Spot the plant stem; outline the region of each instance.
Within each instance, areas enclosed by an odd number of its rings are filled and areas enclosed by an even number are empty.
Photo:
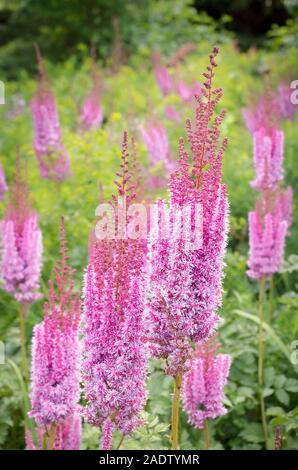
[[[49,442],[48,449],[50,450],[54,450],[55,440],[56,425],[55,424],[51,424],[49,435]]]
[[[171,437],[172,449],[174,450],[178,450],[179,448],[179,425],[180,397],[180,393],[182,378],[182,376],[183,375],[179,374],[174,377],[174,392],[172,406],[172,410],[171,433]]]
[[[204,422],[204,428],[205,444],[205,450],[207,450],[209,449],[211,444],[210,441],[210,437],[208,424],[208,420],[206,419]]]
[[[261,412],[263,431],[265,444],[265,448],[268,449],[268,432],[266,419],[265,404],[263,393],[263,379],[264,357],[264,349],[263,326],[263,304],[265,281],[265,277],[262,277],[259,282],[259,300],[258,300],[260,324],[259,329],[259,347],[258,370],[258,378],[260,401]]]
[[[124,440],[124,434],[122,434],[122,436],[120,440],[118,446],[117,444],[116,450],[119,450],[120,449],[122,444]]]
[[[272,322],[273,312],[273,301],[274,283],[274,276],[272,273],[272,277],[271,275],[270,280],[269,299],[269,324],[270,326]]]
[[[29,376],[28,364],[26,350],[26,333],[25,328],[26,318],[28,310],[28,305],[21,303],[20,306],[20,313],[19,317],[20,329],[20,334],[21,356],[21,367],[24,378],[26,382],[28,382]]]

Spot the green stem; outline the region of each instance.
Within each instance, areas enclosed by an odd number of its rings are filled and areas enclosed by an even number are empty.
[[[272,322],[273,312],[273,303],[274,295],[273,297],[274,289],[274,276],[273,274],[270,278],[270,282],[269,297],[269,324],[270,326]]]
[[[172,409],[171,432],[171,437],[172,449],[175,450],[179,450],[179,424],[180,402],[180,392],[182,379],[182,375],[178,374],[174,379],[174,392],[172,405]]]
[[[28,382],[29,376],[28,363],[27,359],[26,346],[26,329],[25,331],[26,318],[28,310],[28,305],[26,304],[22,304],[21,302],[20,307],[19,321],[20,329],[20,334],[21,356],[21,367],[24,378],[26,382]]]
[[[208,450],[210,447],[211,446],[210,437],[208,424],[208,420],[206,419],[204,422],[204,429],[205,445],[205,450]]]
[[[116,450],[119,450],[121,447],[124,440],[124,434],[123,434],[120,440],[118,446],[117,444]]]
[[[263,305],[264,295],[265,281],[265,277],[262,277],[259,282],[259,298],[258,302],[259,310],[259,317],[260,321],[259,330],[259,347],[258,370],[258,379],[260,400],[261,414],[263,431],[265,444],[265,448],[268,449],[268,431],[267,426],[265,406],[265,402],[263,394],[263,380],[264,358],[264,349],[263,326]]]

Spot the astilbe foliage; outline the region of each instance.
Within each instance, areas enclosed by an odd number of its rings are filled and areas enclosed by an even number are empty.
[[[182,389],[182,393],[183,407],[187,414],[190,424],[198,428],[203,428],[206,420],[214,419],[225,414],[227,410],[224,406],[223,402],[224,398],[224,386],[226,385],[231,363],[231,356],[224,354],[216,354],[216,350],[219,346],[214,346],[213,341],[208,340],[205,344],[197,348],[190,360],[188,370],[183,378]]]
[[[164,212],[165,203],[161,201],[158,205],[158,211],[161,215],[157,216],[151,231],[149,249],[148,314],[151,320],[150,337],[152,352],[155,356],[166,359],[166,373],[175,376],[184,370],[186,362],[192,351],[192,342],[201,342],[211,335],[219,320],[216,312],[221,303],[221,285],[223,273],[223,261],[226,244],[228,204],[225,185],[221,183],[222,171],[222,158],[227,142],[225,138],[220,146],[220,125],[224,116],[223,112],[213,118],[215,107],[222,95],[221,89],[214,89],[212,85],[216,64],[215,59],[219,49],[215,48],[210,57],[210,62],[204,75],[206,79],[202,96],[197,96],[196,120],[194,127],[188,120],[187,125],[188,136],[192,157],[191,164],[182,139],[180,143],[178,168],[172,173],[170,183],[170,200],[169,209]],[[175,236],[181,226],[177,221],[181,215],[187,236]],[[199,225],[194,222],[196,207],[200,207],[201,219]],[[168,220],[168,236],[161,236],[164,224],[164,218]],[[201,242],[197,245],[191,242],[198,236]],[[169,214],[163,217],[162,212]]]
[[[78,404],[80,396],[80,349],[78,336],[80,319],[81,305],[79,294],[74,293],[74,270],[68,266],[68,261],[65,237],[64,222],[62,218],[61,225],[61,236],[60,261],[54,266],[54,276],[55,282],[49,281],[49,300],[44,306],[44,316],[43,321],[34,327],[32,347],[31,392],[30,396],[32,408],[29,414],[35,421],[41,434],[45,439],[53,433],[53,443],[49,445],[56,449],[69,448],[70,443],[79,448],[79,433],[80,427],[78,413]]]
[[[144,254],[142,239],[134,239],[124,236],[117,230],[111,237],[99,239],[91,235],[89,260],[85,276],[84,299],[83,344],[83,362],[82,367],[85,399],[87,403],[83,411],[86,421],[103,429],[102,448],[110,449],[113,431],[117,429],[127,436],[141,423],[140,414],[146,401],[146,390],[145,386],[147,354],[145,344],[144,299],[144,285],[143,272]],[[120,210],[123,204],[127,206],[135,199],[135,185],[132,180],[127,151],[127,136],[125,133],[123,141],[121,167],[116,183],[118,196],[114,195],[111,207],[116,211]],[[120,219],[116,216],[116,223]]]
[[[62,141],[61,131],[55,98],[50,88],[44,67],[43,60],[37,47],[37,54],[39,75],[36,93],[32,100],[31,105],[34,132],[33,145],[39,165],[41,175],[43,178],[61,181],[65,179],[70,173],[70,161]]]
[[[2,165],[0,163],[0,200],[3,199],[5,193],[8,189],[6,182],[5,176]]]
[[[32,208],[30,204],[27,174],[26,170],[22,166],[18,155],[14,181],[10,187],[8,204],[1,225],[1,250],[0,275],[3,289],[12,294],[17,301],[24,304],[29,304],[40,298],[39,286],[42,260],[42,234],[38,224],[38,215]]]

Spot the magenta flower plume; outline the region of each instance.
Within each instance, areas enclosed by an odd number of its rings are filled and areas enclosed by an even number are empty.
[[[8,189],[6,182],[5,176],[2,165],[0,163],[0,200],[3,199],[5,193]]]
[[[250,248],[248,265],[249,269],[247,273],[251,278],[260,279],[263,277],[269,277],[273,274],[279,271],[283,260],[284,248],[288,225],[278,205],[270,212],[268,212],[262,217],[258,209],[254,212],[249,212],[249,240]]]
[[[219,147],[220,125],[224,116],[223,112],[216,116],[210,126],[215,107],[222,95],[221,89],[212,89],[212,81],[216,65],[215,60],[218,51],[216,47],[210,57],[210,64],[205,75],[206,81],[201,98],[197,96],[196,122],[194,127],[188,121],[187,128],[192,157],[192,166],[184,146],[183,138],[180,141],[180,157],[177,170],[171,175],[170,188],[170,203],[167,216],[162,215],[164,203],[159,203],[159,213],[152,227],[149,250],[149,315],[151,319],[151,331],[150,336],[153,355],[167,359],[166,373],[175,376],[183,370],[192,349],[192,342],[204,341],[213,331],[219,319],[216,312],[221,303],[221,284],[223,273],[223,261],[226,244],[228,205],[225,186],[221,182],[222,157],[226,147],[226,138]],[[165,225],[168,225],[168,236],[161,236]]]
[[[124,435],[130,434],[141,422],[140,415],[146,400],[146,390],[145,385],[147,356],[145,342],[144,301],[144,282],[143,273],[144,253],[142,240],[125,237],[118,229],[107,238],[98,239],[91,235],[89,260],[85,277],[84,299],[83,358],[83,373],[84,393],[87,404],[83,411],[86,421],[103,429],[102,445],[105,449],[111,446],[113,430],[119,429]],[[127,207],[135,198],[135,186],[129,164],[127,149],[127,137],[125,133],[122,151],[121,169],[117,176],[118,199],[113,195],[113,203],[109,206],[117,214],[123,205]],[[121,226],[118,214],[114,218]]]
[[[176,122],[179,123],[181,119],[180,120],[180,115],[178,111],[172,106],[166,106],[165,109],[165,115],[168,119]]]
[[[223,404],[224,398],[224,386],[226,385],[231,363],[231,356],[224,354],[220,354],[216,355],[214,350],[210,350],[208,344],[196,350],[189,362],[189,368],[184,377],[182,387],[182,393],[183,407],[187,414],[189,423],[198,428],[203,429],[205,420],[214,419],[227,413],[227,411]]]
[[[31,391],[31,402],[32,408],[29,415],[43,431],[45,435],[50,434],[50,429],[54,430],[55,441],[63,435],[71,437],[70,425],[78,409],[78,404],[80,396],[80,352],[78,335],[81,305],[79,295],[73,292],[74,285],[73,276],[74,272],[67,263],[64,223],[62,218],[61,227],[61,258],[54,268],[55,283],[49,282],[49,301],[44,306],[44,318],[42,322],[34,327],[32,350]],[[78,431],[78,422],[75,427]]]
[[[284,136],[283,132],[273,128],[269,130],[264,128],[261,128],[254,133],[254,162],[256,174],[256,179],[250,183],[252,187],[258,190],[265,190],[274,188],[283,178],[283,156]]]
[[[173,80],[168,70],[162,63],[161,57],[160,54],[156,53],[153,56],[153,60],[154,70],[156,81],[163,95],[166,96],[170,94],[173,90],[174,89],[174,85]]]
[[[141,128],[141,134],[144,142],[146,146],[151,159],[151,163],[155,165],[160,162],[163,162],[164,166],[167,171],[171,171],[173,168],[173,158],[172,158],[170,145],[164,126],[160,123],[156,121],[150,121],[145,126]]]
[[[196,82],[193,86],[189,86],[182,80],[178,80],[176,84],[176,91],[182,100],[182,101],[187,102],[191,101],[194,97],[195,95],[199,95],[202,93],[202,89],[200,84]]]
[[[278,87],[278,101],[280,114],[283,119],[288,120],[294,120],[295,116],[296,113],[298,109],[298,105],[293,103],[291,99],[291,96],[293,92],[293,89],[289,87],[286,83],[282,82],[281,82]]]
[[[262,128],[268,129],[278,127],[280,119],[280,113],[277,93],[273,91],[271,86],[268,82],[266,85],[265,91],[257,97],[254,101],[251,106],[242,110],[242,115],[246,126],[250,133],[253,134],[258,131]]]
[[[54,96],[51,91],[45,73],[42,59],[38,50],[37,53],[39,68],[39,78],[37,92],[32,100],[31,104],[34,134],[33,144],[35,152],[39,165],[41,176],[47,179],[52,179],[60,181],[64,180],[70,173],[70,162],[65,148],[62,142],[60,124]]]
[[[99,128],[103,120],[103,113],[102,108],[100,102],[100,85],[99,76],[94,64],[93,69],[93,84],[92,88],[90,92],[84,101],[81,109],[80,116],[80,123],[82,131],[88,131]]]
[[[10,190],[8,206],[1,224],[1,250],[0,273],[3,289],[12,294],[18,302],[29,304],[40,298],[39,287],[42,258],[42,235],[38,223],[38,216],[32,209],[30,204],[28,187],[27,176],[21,168],[20,162],[18,156],[15,178]]]
[[[292,223],[293,200],[293,191],[292,187],[289,186],[288,188],[281,190],[278,191],[277,198],[277,205],[278,203],[281,211],[282,217],[287,223],[288,231],[288,235],[289,233],[289,229]]]

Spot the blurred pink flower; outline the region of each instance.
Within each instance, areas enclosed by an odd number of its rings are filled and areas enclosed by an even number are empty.
[[[279,206],[277,205],[271,212],[267,212],[262,219],[258,210],[254,212],[249,212],[249,243],[250,247],[248,264],[249,268],[247,273],[250,278],[259,279],[263,277],[269,277],[273,274],[279,271],[283,260],[285,240],[287,232],[288,226],[287,222],[284,218]]]
[[[0,163],[0,200],[3,199],[5,193],[8,189],[6,182],[5,176],[2,165]]]
[[[251,183],[252,187],[258,190],[274,189],[283,178],[284,136],[283,132],[273,128],[269,130],[262,127],[253,133],[254,143],[254,162],[256,177]]]

